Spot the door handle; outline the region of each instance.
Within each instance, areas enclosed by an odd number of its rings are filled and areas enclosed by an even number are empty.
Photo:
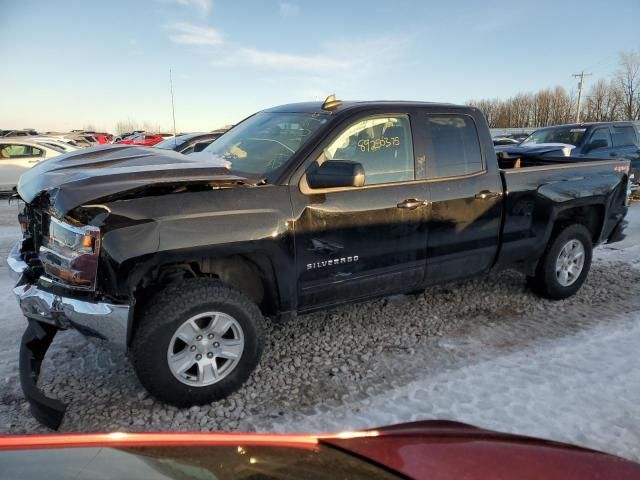
[[[612,157],[616,157],[617,155],[617,153],[615,152],[610,152],[610,156]]]
[[[494,198],[498,197],[502,195],[502,192],[494,192],[487,190],[483,190],[475,195],[476,200],[477,199],[485,199]]]
[[[411,209],[415,209],[419,207],[428,205],[429,202],[424,200],[412,199],[408,199],[397,204],[397,208]]]
[[[29,160],[28,163],[37,163],[41,160],[37,159],[35,160]]]

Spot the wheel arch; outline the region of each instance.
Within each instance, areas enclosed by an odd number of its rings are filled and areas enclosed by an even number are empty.
[[[605,210],[605,206],[600,203],[587,204],[568,207],[558,212],[554,219],[552,232],[548,240],[549,242],[559,229],[569,224],[582,224],[591,234],[591,238],[594,245],[599,243],[604,224]]]
[[[208,251],[193,252],[163,252],[137,261],[133,259],[127,276],[128,288],[134,300],[134,306],[128,336],[130,341],[146,304],[159,289],[189,278],[212,278],[243,293],[256,303],[264,316],[277,315],[281,309],[281,303],[275,267],[269,255],[265,252],[256,251],[246,252],[224,252],[216,253]]]

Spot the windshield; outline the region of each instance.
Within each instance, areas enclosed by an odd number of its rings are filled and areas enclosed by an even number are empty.
[[[262,112],[251,117],[238,125],[207,147],[204,151],[220,157],[231,162],[231,170],[252,176],[270,178],[293,157],[296,152],[309,140],[318,129],[328,121],[328,117],[323,115],[303,113],[276,113]]]
[[[183,142],[186,138],[183,138],[186,136],[180,136],[174,137],[172,136],[154,145],[154,147],[159,148],[168,149],[172,149],[178,144]]]
[[[532,134],[523,141],[521,145],[531,145],[547,143],[559,143],[568,144],[576,146],[580,144],[587,128],[575,127],[557,127],[559,128],[544,129],[533,132]]]

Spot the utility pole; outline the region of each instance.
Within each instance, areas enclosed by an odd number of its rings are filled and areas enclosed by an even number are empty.
[[[592,75],[591,73],[586,73],[582,71],[578,74],[572,75],[576,78],[579,78],[578,85],[578,96],[576,116],[576,123],[580,123],[581,104],[582,94],[584,86],[584,77]]]
[[[171,100],[172,112],[173,123],[174,139],[174,145],[177,145],[176,132],[175,112],[174,101],[173,87],[172,80],[172,73],[171,68],[169,69],[170,83]]]

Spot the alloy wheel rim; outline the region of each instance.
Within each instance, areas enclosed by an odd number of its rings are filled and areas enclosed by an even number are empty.
[[[239,362],[244,348],[244,333],[238,321],[227,313],[212,311],[198,314],[189,318],[180,325],[170,340],[167,355],[168,366],[176,379],[187,385],[199,387],[209,386],[218,382],[230,374],[235,368]]]
[[[556,276],[560,285],[567,287],[575,283],[581,274],[584,267],[585,255],[585,249],[583,243],[576,239],[571,239],[561,249],[556,262]]]

